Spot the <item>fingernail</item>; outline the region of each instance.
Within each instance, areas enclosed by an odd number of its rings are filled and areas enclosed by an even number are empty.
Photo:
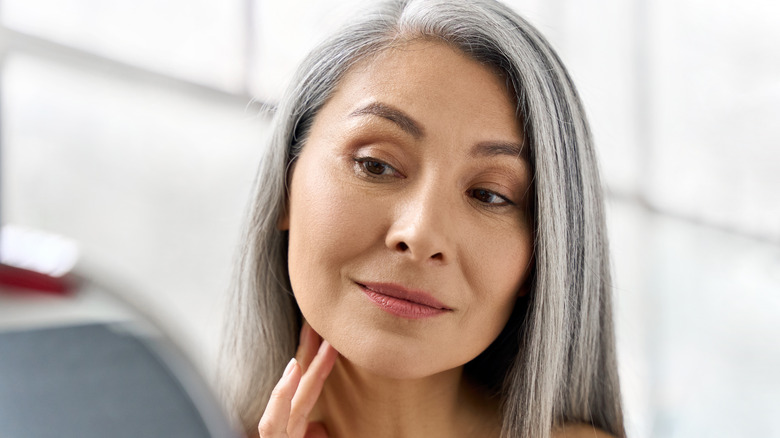
[[[327,341],[323,339],[318,351],[318,354],[323,353],[328,346],[330,345]]]
[[[294,366],[297,362],[295,358],[292,358],[286,367],[283,374],[283,377],[287,377],[292,371],[294,368]]]

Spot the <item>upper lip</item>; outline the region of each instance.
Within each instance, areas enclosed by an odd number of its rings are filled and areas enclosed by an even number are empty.
[[[408,289],[400,285],[389,283],[373,283],[357,282],[358,285],[377,293],[391,297],[401,299],[434,308],[446,310],[453,310],[428,293],[423,291]]]

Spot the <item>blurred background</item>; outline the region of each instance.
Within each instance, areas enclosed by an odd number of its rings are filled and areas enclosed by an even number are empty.
[[[631,437],[780,437],[780,190],[780,3],[768,0],[729,1],[725,0],[506,0],[546,35],[569,67],[589,112],[606,185],[617,304],[617,334],[628,431]],[[260,107],[275,103],[297,62],[322,37],[353,14],[358,1],[169,0],[0,0],[0,216],[2,224],[62,236],[78,248],[77,273],[95,279],[160,324],[206,377],[213,375],[226,291],[252,181],[267,132],[269,117]],[[88,307],[90,316],[114,310],[94,294],[28,299],[0,294],[0,327],[40,323],[85,317],[73,306]]]

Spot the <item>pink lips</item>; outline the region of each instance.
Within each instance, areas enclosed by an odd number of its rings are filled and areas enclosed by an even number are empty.
[[[409,290],[397,285],[381,283],[357,283],[361,288],[368,298],[384,310],[392,314],[402,317],[412,319],[418,319],[436,316],[452,310],[425,292]]]

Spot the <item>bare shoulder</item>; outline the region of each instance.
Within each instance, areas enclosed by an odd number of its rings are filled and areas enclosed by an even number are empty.
[[[608,433],[591,425],[585,424],[567,424],[559,428],[554,429],[551,434],[551,438],[616,438],[615,436]]]

